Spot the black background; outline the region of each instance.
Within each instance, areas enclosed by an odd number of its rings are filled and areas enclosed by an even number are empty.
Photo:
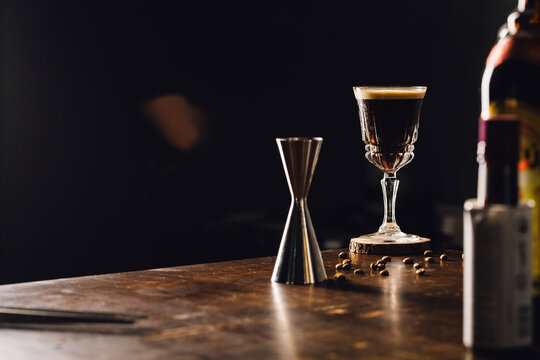
[[[274,138],[288,136],[323,136],[324,142],[309,198],[310,210],[321,247],[345,246],[351,236],[375,231],[383,217],[379,180],[383,175],[365,160],[356,105],[351,88],[355,85],[428,85],[414,161],[397,174],[401,181],[397,207],[398,221],[405,231],[431,237],[437,245],[460,247],[459,220],[463,199],[475,196],[477,119],[479,112],[479,87],[485,59],[496,39],[497,31],[516,4],[514,0],[437,2],[425,0],[404,1],[306,2],[228,2],[105,1],[89,2],[5,0],[2,5],[1,196],[0,281],[14,282],[276,254],[290,199]],[[184,94],[209,115],[213,139],[197,152],[183,153],[166,144],[138,108],[143,101],[172,92]]]

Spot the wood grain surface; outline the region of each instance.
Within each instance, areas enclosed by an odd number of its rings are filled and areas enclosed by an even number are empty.
[[[402,264],[403,257],[394,257],[386,266],[390,276],[383,276],[369,269],[369,265],[381,256],[351,254],[352,269],[361,268],[367,274],[355,275],[352,270],[344,270],[346,281],[331,280],[320,286],[283,285],[270,282],[274,258],[263,258],[124,273],[0,286],[0,306],[21,306],[86,311],[115,312],[148,315],[146,319],[133,324],[42,324],[0,322],[0,359],[352,359],[484,359],[467,351],[462,345],[462,261],[460,252],[447,252],[449,260],[426,265],[425,277],[416,275],[411,265]],[[339,262],[337,251],[324,251],[323,255],[329,278],[333,279],[335,264]],[[526,356],[540,358],[536,348]],[[416,256],[414,260],[421,261],[424,257]]]

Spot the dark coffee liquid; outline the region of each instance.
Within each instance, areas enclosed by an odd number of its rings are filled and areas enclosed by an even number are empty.
[[[370,161],[384,171],[395,171],[412,160],[414,147],[412,145],[417,139],[420,112],[423,98],[371,98],[369,99],[358,99],[362,129],[363,141],[370,146],[367,156]]]

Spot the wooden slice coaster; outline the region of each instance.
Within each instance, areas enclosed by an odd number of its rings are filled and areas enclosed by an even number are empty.
[[[397,242],[385,243],[375,241],[360,237],[358,238],[352,238],[349,247],[349,251],[354,253],[365,254],[392,255],[401,255],[420,254],[430,247],[431,239],[420,237],[416,240],[402,243]]]

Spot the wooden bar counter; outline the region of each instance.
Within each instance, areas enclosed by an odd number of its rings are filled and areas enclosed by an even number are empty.
[[[0,359],[359,359],[477,359],[462,346],[462,261],[460,252],[448,252],[448,261],[428,265],[424,276],[416,275],[411,265],[402,264],[403,257],[394,256],[386,266],[390,276],[383,276],[369,270],[369,264],[380,257],[373,255],[352,256],[353,269],[359,268],[365,271],[366,275],[356,275],[350,270],[345,271],[346,281],[333,281],[339,251],[324,251],[323,255],[330,280],[323,285],[305,287],[270,283],[274,257],[169,268],[0,286],[0,306],[10,306],[137,314],[148,316],[134,324],[45,323],[0,323]],[[533,353],[540,357],[537,347]]]

